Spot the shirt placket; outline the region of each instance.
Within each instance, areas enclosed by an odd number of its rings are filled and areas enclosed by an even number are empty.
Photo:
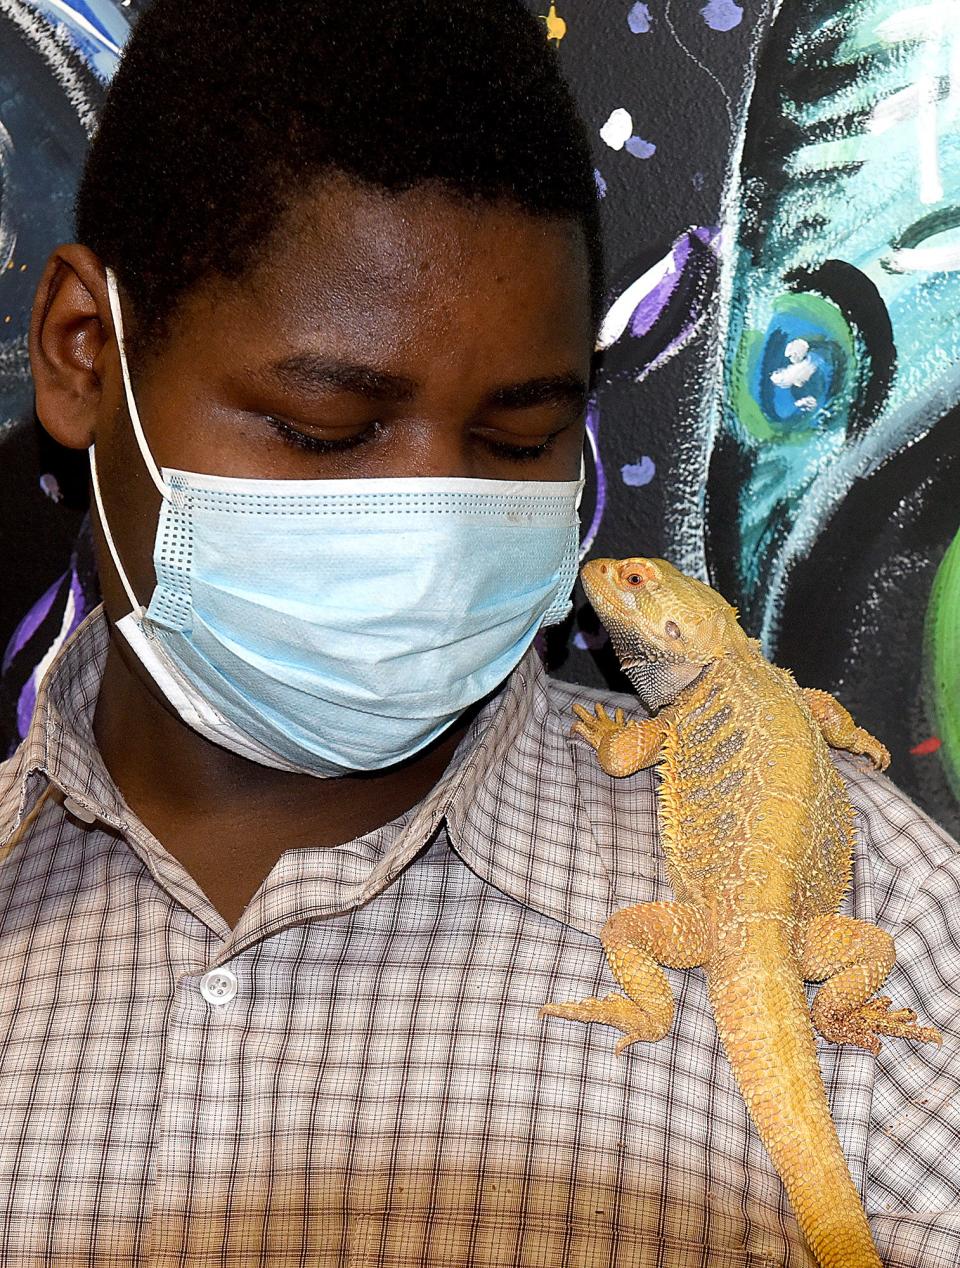
[[[148,1262],[157,1266],[181,1264],[187,1255],[202,1262],[205,1255],[216,1257],[224,1246],[230,1224],[232,1186],[237,1173],[243,1094],[241,1039],[249,997],[249,967],[240,960],[217,962],[179,975],[169,1015],[164,1067],[160,1089],[155,1154],[154,1193],[150,1223]]]

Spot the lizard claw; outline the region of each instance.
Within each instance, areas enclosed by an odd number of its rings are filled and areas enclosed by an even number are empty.
[[[855,732],[855,738],[857,747],[853,750],[867,759],[869,765],[880,771],[884,771],[889,767],[891,760],[891,755],[888,748],[866,730],[858,727]]]
[[[595,750],[599,750],[601,744],[606,737],[623,729],[626,725],[622,708],[616,708],[613,719],[609,716],[602,703],[597,703],[593,714],[583,706],[575,704],[571,707],[579,720],[571,729],[571,733],[582,736]]]
[[[540,1017],[554,1017],[588,1023],[594,1022],[614,1027],[622,1032],[624,1037],[617,1040],[614,1054],[618,1055],[634,1042],[648,1042],[660,1039],[667,1033],[672,1019],[672,1000],[669,1007],[656,1007],[655,1003],[645,1008],[630,998],[612,993],[602,998],[593,997],[577,1002],[544,1004],[539,1011]]]
[[[891,1009],[891,997],[879,996],[864,1003],[846,1015],[834,1013],[816,1018],[817,1027],[822,1035],[833,1042],[846,1043],[866,1049],[875,1055],[879,1053],[881,1046],[879,1036],[896,1036],[917,1042],[942,1044],[942,1037],[936,1028],[917,1025],[917,1016],[914,1010],[907,1008]]]

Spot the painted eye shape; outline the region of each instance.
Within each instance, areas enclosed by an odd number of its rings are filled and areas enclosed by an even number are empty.
[[[665,633],[672,639],[679,639],[681,636],[681,631],[679,626],[672,620],[668,620],[665,624]]]
[[[854,333],[844,313],[834,302],[812,292],[782,294],[773,301],[766,329],[747,329],[741,339],[731,377],[732,390],[731,405],[740,425],[759,442],[802,437],[814,432],[846,425],[857,375],[857,349]]]

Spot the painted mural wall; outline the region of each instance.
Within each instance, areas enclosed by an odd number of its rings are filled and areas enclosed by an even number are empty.
[[[583,545],[594,553],[663,555],[721,588],[773,659],[794,669],[800,682],[833,690],[894,751],[893,778],[951,831],[960,832],[960,43],[960,6],[953,0],[913,4],[884,0],[648,0],[530,0],[577,95],[592,136],[608,247],[608,304],[600,338],[605,354],[588,420],[592,458]],[[0,731],[8,747],[23,732],[45,664],[98,597],[87,530],[85,460],[52,447],[34,422],[25,348],[26,321],[35,280],[52,244],[70,237],[70,201],[105,86],[141,0],[0,0],[0,538],[2,544]],[[624,686],[603,635],[581,595],[573,621],[548,641],[551,666],[563,678]]]

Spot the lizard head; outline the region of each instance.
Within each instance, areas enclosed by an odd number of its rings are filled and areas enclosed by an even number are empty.
[[[586,594],[607,630],[624,671],[645,703],[654,709],[664,706],[702,674],[706,667],[727,656],[744,654],[750,642],[738,623],[736,610],[717,592],[699,580],[685,575],[665,560],[633,557],[621,560],[599,559],[587,563],[580,572]]]

